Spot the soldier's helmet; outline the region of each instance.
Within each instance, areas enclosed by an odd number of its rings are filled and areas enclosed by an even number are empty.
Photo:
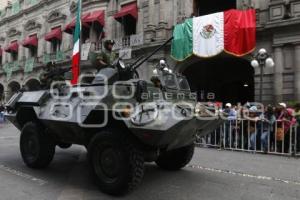
[[[114,45],[115,44],[114,40],[106,40],[104,43],[105,50],[106,48],[107,50],[109,45]]]
[[[55,62],[53,61],[49,61],[51,62],[47,62],[46,67],[46,68],[50,68],[55,66]]]

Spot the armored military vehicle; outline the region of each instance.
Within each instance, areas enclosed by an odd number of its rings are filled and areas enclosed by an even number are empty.
[[[85,77],[76,85],[71,86],[65,83],[53,83],[50,89],[31,92],[22,91],[14,95],[6,105],[8,120],[12,123],[21,131],[20,142],[20,150],[24,163],[31,168],[44,168],[48,166],[53,158],[56,146],[67,148],[74,144],[84,145],[87,149],[89,162],[97,184],[103,192],[115,195],[123,194],[131,190],[140,183],[144,173],[144,162],[155,162],[160,167],[167,170],[179,170],[188,164],[192,158],[194,151],[194,142],[196,132],[203,134],[209,133],[221,123],[217,113],[213,112],[207,119],[199,116],[199,112],[195,108],[196,100],[185,77],[180,74],[173,72],[165,61],[161,60],[153,71],[152,81],[139,80],[136,69],[140,66],[151,56],[165,46],[163,45],[146,58],[141,58],[131,65],[125,65],[120,58],[110,67],[103,68],[93,77]]]

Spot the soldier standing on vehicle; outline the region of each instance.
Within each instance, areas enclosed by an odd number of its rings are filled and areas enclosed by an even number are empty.
[[[44,89],[49,89],[53,81],[64,81],[64,74],[62,70],[58,68],[55,68],[55,64],[52,62],[48,62],[45,69],[41,74],[39,78],[40,78],[41,86]]]
[[[104,43],[104,48],[105,48],[103,52],[97,57],[97,59],[99,63],[99,67],[100,69],[102,68],[111,66],[116,59],[117,59],[118,55],[114,52],[112,50],[114,43],[114,41],[112,40],[106,40]]]

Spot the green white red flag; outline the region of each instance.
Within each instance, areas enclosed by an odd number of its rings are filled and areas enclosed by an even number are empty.
[[[71,81],[72,86],[73,85],[78,83],[78,79],[80,72],[80,45],[81,27],[81,2],[82,4],[81,0],[78,0],[76,18],[76,24],[74,34],[74,44],[72,58],[72,73],[73,77]]]
[[[171,56],[176,60],[181,61],[193,55],[200,57],[212,57],[224,52],[237,56],[243,56],[253,51],[256,45],[256,14],[254,9],[244,10],[246,11],[232,9],[227,11],[188,19],[182,24],[176,25],[173,34],[174,39],[173,39]]]

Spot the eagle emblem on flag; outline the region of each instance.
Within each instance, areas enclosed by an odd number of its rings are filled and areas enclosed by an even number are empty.
[[[216,32],[216,30],[213,25],[209,24],[205,26],[204,26],[201,31],[200,34],[203,38],[208,39],[212,38],[215,34]]]

